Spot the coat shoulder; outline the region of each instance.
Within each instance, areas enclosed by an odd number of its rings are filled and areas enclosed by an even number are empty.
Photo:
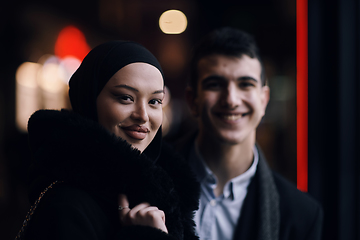
[[[288,237],[279,239],[287,239],[289,236],[293,239],[320,239],[323,215],[323,211],[321,205],[307,193],[298,190],[295,185],[276,173],[273,173],[274,180],[279,194],[280,202],[281,226],[281,234]]]
[[[319,203],[308,194],[308,193],[298,190],[296,186],[292,183],[280,175],[276,173],[273,173],[274,180],[278,190],[280,198],[280,200],[287,204],[286,205],[291,208],[298,209],[301,214],[302,210],[315,210],[321,208]]]

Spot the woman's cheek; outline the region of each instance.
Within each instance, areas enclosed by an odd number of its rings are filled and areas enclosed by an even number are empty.
[[[157,109],[152,112],[152,125],[157,129],[161,126],[163,119],[163,113],[162,108],[158,109]]]

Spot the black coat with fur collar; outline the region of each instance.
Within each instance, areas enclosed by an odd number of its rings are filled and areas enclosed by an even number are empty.
[[[42,198],[29,223],[25,233],[25,239],[147,239],[197,239],[194,232],[193,212],[198,206],[198,200],[199,186],[190,170],[181,158],[175,154],[172,148],[163,145],[160,157],[155,163],[137,150],[133,149],[127,142],[110,134],[97,123],[67,110],[58,111],[52,110],[40,110],[33,114],[29,121],[28,128],[30,146],[33,154],[34,164],[31,171],[32,183],[30,198],[32,204],[42,191],[52,182],[57,180],[63,182],[55,184]],[[121,227],[117,210],[119,193],[126,194],[129,200],[130,208],[142,202],[147,202],[165,212],[168,234],[151,227],[141,226]]]

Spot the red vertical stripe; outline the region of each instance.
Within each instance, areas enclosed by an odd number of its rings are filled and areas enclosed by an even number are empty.
[[[308,191],[308,11],[308,4],[307,0],[296,0],[297,14],[297,186],[299,190]]]

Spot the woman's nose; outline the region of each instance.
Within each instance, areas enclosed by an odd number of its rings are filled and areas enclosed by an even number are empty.
[[[136,105],[134,111],[132,113],[131,117],[135,120],[140,121],[142,123],[148,122],[149,120],[149,118],[148,113],[146,108],[146,104],[142,103],[140,103]]]

